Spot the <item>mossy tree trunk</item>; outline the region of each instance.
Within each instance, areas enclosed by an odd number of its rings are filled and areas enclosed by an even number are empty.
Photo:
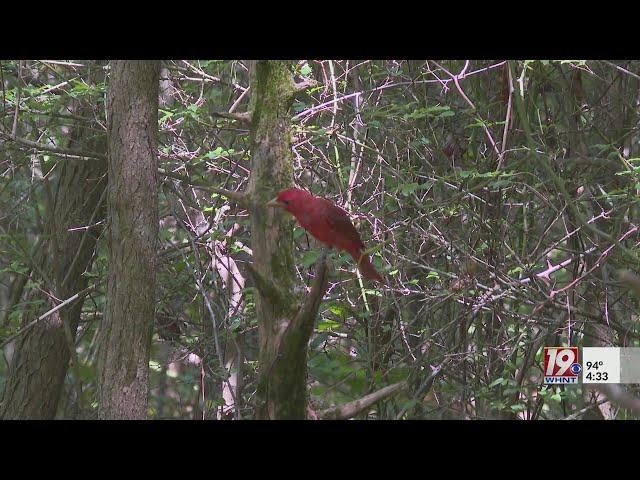
[[[37,255],[38,271],[44,272],[47,278],[43,279],[42,288],[52,293],[52,297],[64,300],[87,288],[87,278],[84,274],[91,265],[104,214],[104,198],[107,168],[105,159],[68,158],[61,160],[57,167],[59,172],[53,194],[49,197],[48,214],[42,250]],[[55,415],[72,353],[83,302],[81,298],[37,323],[16,340],[15,353],[10,365],[2,403],[0,407],[0,419],[52,419]],[[104,155],[106,151],[106,138],[95,124],[79,124],[72,134],[69,147],[76,150],[84,150]],[[89,62],[89,81],[100,82],[103,78],[103,69],[99,62]],[[73,112],[82,117],[93,117],[95,106],[83,100]],[[34,320],[26,316],[23,326]],[[53,306],[46,303],[45,311]]]
[[[108,99],[108,163],[109,177],[108,210],[110,256],[105,315],[101,333],[98,369],[99,419],[146,419],[148,402],[148,369],[155,307],[156,251],[158,233],[157,166],[158,97],[160,61],[112,61],[111,66],[111,78]]]
[[[307,346],[319,304],[326,287],[326,274],[323,262],[319,263],[317,280],[304,305],[297,309],[293,288],[295,276],[291,220],[281,212],[264,205],[280,191],[293,186],[293,171],[290,128],[291,124],[290,107],[296,92],[305,86],[296,85],[286,63],[278,61],[256,61],[252,69],[252,87],[254,94],[252,101],[252,163],[251,176],[246,194],[251,211],[251,232],[254,263],[249,270],[257,287],[256,306],[260,339],[257,419],[305,419],[307,410]]]

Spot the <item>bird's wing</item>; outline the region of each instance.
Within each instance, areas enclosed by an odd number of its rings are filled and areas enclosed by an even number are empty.
[[[351,221],[347,212],[341,208],[324,199],[322,199],[327,207],[323,208],[326,220],[332,230],[339,234],[344,245],[339,245],[345,248],[354,247],[364,249],[364,245],[357,230],[356,230]]]

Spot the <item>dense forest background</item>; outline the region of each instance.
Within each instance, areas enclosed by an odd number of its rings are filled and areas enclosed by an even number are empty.
[[[0,418],[309,419],[624,419],[640,417],[637,386],[543,386],[543,346],[640,346],[638,322],[640,211],[640,61],[303,60],[299,61],[104,61],[2,60],[0,70]],[[348,210],[386,284],[380,286],[362,279],[348,254],[332,252],[325,261],[320,245],[289,217],[263,206],[281,190],[295,184]]]

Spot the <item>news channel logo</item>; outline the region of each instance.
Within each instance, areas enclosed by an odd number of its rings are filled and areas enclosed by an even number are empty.
[[[583,370],[579,362],[578,347],[544,347],[544,384],[550,385],[565,384],[575,384],[579,383],[579,374]]]

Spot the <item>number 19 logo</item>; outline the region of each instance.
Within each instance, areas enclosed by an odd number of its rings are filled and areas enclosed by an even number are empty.
[[[579,374],[581,370],[581,366],[578,362],[578,347],[544,347],[544,384],[573,384],[578,383]]]

